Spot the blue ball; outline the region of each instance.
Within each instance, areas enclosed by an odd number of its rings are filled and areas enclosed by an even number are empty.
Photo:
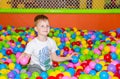
[[[57,50],[56,53],[56,55],[60,55],[60,50]]]
[[[70,68],[66,71],[68,72],[73,76],[75,73],[75,69],[74,68]]]
[[[22,66],[21,65],[16,63],[15,66],[16,69],[21,70],[22,68]]]
[[[117,32],[120,33],[120,28],[119,29],[118,27]]]
[[[97,63],[95,66],[95,70],[98,71],[100,71],[102,69],[102,65]]]
[[[43,72],[39,75],[44,79],[47,79],[48,75],[47,72]]]
[[[4,29],[3,28],[0,24],[0,30]]]
[[[2,69],[6,69],[8,67],[4,64],[0,64],[0,71]]]
[[[76,34],[72,34],[71,37],[73,39],[77,38],[76,37]]]
[[[116,60],[117,58],[117,54],[116,53],[112,53],[110,54],[113,60]]]
[[[96,71],[94,70],[92,70],[88,73],[91,74],[92,76],[96,75]]]
[[[76,52],[80,52],[80,49],[81,48],[77,47],[73,50]]]
[[[109,79],[109,74],[107,72],[104,71],[100,72],[100,76],[99,74],[100,78],[101,79]]]
[[[79,60],[77,56],[72,56],[72,61],[75,65],[76,62],[77,64]]]

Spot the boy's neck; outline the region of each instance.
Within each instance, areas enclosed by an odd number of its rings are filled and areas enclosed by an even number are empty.
[[[47,41],[47,36],[44,36],[38,35],[37,39],[41,41]]]

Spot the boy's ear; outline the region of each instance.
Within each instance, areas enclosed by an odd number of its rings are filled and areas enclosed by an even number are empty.
[[[36,26],[35,25],[34,30],[37,32],[38,31]]]

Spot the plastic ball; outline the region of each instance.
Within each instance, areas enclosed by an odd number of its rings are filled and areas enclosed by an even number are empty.
[[[53,61],[53,67],[57,67],[59,65],[58,62]]]
[[[116,72],[116,68],[115,65],[111,64],[109,64],[107,69],[109,70],[107,71]]]
[[[95,70],[98,71],[100,71],[102,69],[102,65],[97,63],[95,66]]]
[[[7,51],[6,49],[6,54],[9,55],[11,55],[13,53],[12,50],[8,49]]]
[[[56,77],[52,76],[50,76],[46,79],[56,79]],[[59,79],[59,78],[58,77],[58,79]]]
[[[100,78],[101,79],[109,79],[109,74],[107,72],[104,71],[100,72],[100,76],[99,74]]]
[[[78,63],[79,60],[77,56],[72,56],[72,62],[74,63]]]
[[[115,60],[117,59],[117,54],[116,53],[112,53],[110,54],[112,59]]]
[[[57,74],[56,78],[58,79],[62,79],[63,76],[65,76],[61,73],[59,74]]]
[[[66,76],[70,77],[72,75],[68,72],[63,72],[63,75]]]
[[[116,64],[116,69],[120,71],[120,64]]]
[[[33,72],[32,75],[34,78],[38,77],[39,75],[39,73],[37,72]]]
[[[89,63],[89,67],[92,69],[95,67],[96,63],[92,61]]]
[[[19,59],[19,63],[24,66],[28,64],[29,60],[29,57],[25,56],[23,58],[22,57],[20,61]]]
[[[24,73],[22,73],[21,72],[20,77],[22,79],[28,78],[28,74]]]
[[[104,60],[107,62],[111,62],[111,58],[110,54],[106,54],[105,56],[104,54]]]
[[[39,76],[37,77],[35,78],[37,79],[43,79],[43,78]],[[49,78],[48,77],[48,79],[49,79]]]
[[[92,76],[96,75],[96,71],[94,70],[92,70],[88,73],[91,74]]]
[[[91,70],[91,69],[88,65],[84,70],[85,73],[89,73]]]
[[[9,78],[14,78],[15,76],[16,75],[12,72],[9,72],[8,75]]]
[[[71,78],[67,76],[63,76],[65,77],[62,77],[62,79],[69,79]]]
[[[13,63],[9,63],[8,67],[10,70],[14,70],[15,66],[15,64]]]
[[[45,72],[43,72],[39,75],[44,79],[46,79],[48,76],[49,75]]]
[[[67,70],[65,70],[71,74],[72,77],[75,73],[75,72],[74,68],[70,68]]]

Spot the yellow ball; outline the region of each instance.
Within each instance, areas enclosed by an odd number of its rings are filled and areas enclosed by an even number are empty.
[[[83,52],[85,53],[83,54],[88,54],[89,50],[87,49],[86,48]]]
[[[3,57],[3,55],[0,51],[0,59],[4,58]]]
[[[50,75],[50,76],[54,76],[55,78],[56,74],[55,72],[51,72]]]
[[[82,66],[78,66],[77,65],[76,70],[80,69],[84,69],[83,68]]]
[[[69,72],[63,72],[64,76],[72,77],[71,76]]]
[[[0,72],[3,74],[8,74],[10,72],[6,69],[2,69]]]
[[[100,61],[99,64],[101,64],[103,67],[105,64],[105,62],[104,61]]]
[[[15,64],[14,63],[10,63],[8,66],[8,67],[10,70],[14,70],[15,66]]]
[[[113,79],[119,79],[119,78],[115,76],[113,77],[111,78]]]
[[[103,66],[102,69],[103,70],[107,70],[107,66]]]
[[[116,54],[120,54],[120,49],[118,48],[116,48]]]
[[[75,27],[73,27],[74,32],[77,32],[77,28]]]
[[[112,76],[115,74],[112,72],[108,72],[109,75]]]
[[[7,79],[7,77],[6,76],[2,76],[1,74],[0,79]]]
[[[109,46],[105,46],[104,49],[104,51],[108,53],[109,51],[110,53],[110,47]]]
[[[80,35],[80,31],[78,31],[77,30],[76,35]]]
[[[111,32],[111,36],[115,37],[116,36],[116,32]]]

